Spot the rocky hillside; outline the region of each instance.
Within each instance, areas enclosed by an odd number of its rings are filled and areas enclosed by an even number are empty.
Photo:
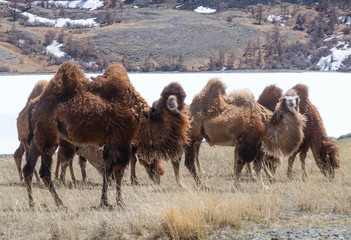
[[[351,53],[348,45],[351,20],[349,4],[329,4],[321,10],[321,5],[296,4],[287,2],[279,4],[262,4],[252,1],[253,5],[235,5],[233,1],[111,1],[90,0],[82,2],[76,1],[66,2],[66,5],[59,5],[52,1],[20,2],[16,0],[6,1],[0,0],[0,72],[52,72],[65,60],[73,60],[79,62],[87,71],[101,71],[110,63],[123,63],[128,70],[141,71],[188,71],[244,69],[331,70],[349,71],[351,64]]]

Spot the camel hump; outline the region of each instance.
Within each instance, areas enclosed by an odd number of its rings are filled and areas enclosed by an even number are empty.
[[[275,111],[276,106],[282,96],[282,89],[273,84],[266,87],[265,88],[259,97],[257,101],[260,104],[271,111]]]
[[[130,82],[127,72],[123,65],[119,64],[113,64],[106,69],[103,75],[100,76],[102,77],[110,80],[117,81],[126,81]]]
[[[213,78],[208,81],[208,82],[201,92],[208,96],[213,98],[218,96],[219,95],[223,95],[225,94],[226,86],[219,78]]]
[[[66,96],[67,97],[74,95],[77,91],[77,90],[82,88],[88,81],[84,76],[84,74],[80,67],[76,64],[70,61],[67,61],[61,65],[55,75],[50,81],[48,85],[45,90],[46,93],[51,94],[58,95],[62,97]]]
[[[45,80],[41,80],[37,82],[34,87],[32,91],[28,97],[27,102],[28,102],[33,99],[39,96],[44,90],[48,83],[49,82]]]
[[[233,91],[228,97],[228,102],[229,104],[233,104],[237,106],[242,106],[249,107],[253,106],[255,102],[255,98],[253,94],[249,89],[245,88],[246,89],[241,89]]]
[[[303,84],[299,84],[295,85],[292,89],[294,89],[299,97],[300,97],[301,101],[306,101],[306,98],[307,100],[309,96],[308,91],[309,91],[307,86]]]

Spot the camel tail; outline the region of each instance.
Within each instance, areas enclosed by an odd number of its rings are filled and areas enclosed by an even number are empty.
[[[340,168],[340,163],[339,150],[334,141],[330,139],[323,141],[324,148],[327,150],[328,157],[329,155],[330,167],[331,165],[334,169],[336,168]]]

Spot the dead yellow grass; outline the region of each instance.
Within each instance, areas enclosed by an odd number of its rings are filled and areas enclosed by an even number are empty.
[[[349,173],[351,169],[351,140],[343,140],[338,142],[341,152],[341,169],[337,171],[336,178],[330,183],[322,175],[310,155],[307,161],[308,180],[304,182],[300,181],[300,171],[299,160],[295,161],[294,170],[295,181],[287,181],[286,173],[287,165],[286,160],[278,170],[276,183],[268,184],[269,190],[265,191],[259,184],[248,180],[244,174],[239,186],[234,184],[233,175],[233,148],[201,146],[200,155],[201,163],[205,173],[202,177],[208,188],[207,190],[198,189],[187,170],[182,165],[181,176],[187,189],[179,189],[175,183],[171,164],[166,163],[166,173],[159,187],[151,183],[142,167],[138,166],[138,175],[142,186],[132,186],[128,183],[123,186],[123,197],[128,206],[124,209],[107,210],[98,208],[101,191],[101,177],[92,166],[88,166],[88,176],[94,184],[69,188],[58,186],[57,190],[67,207],[67,211],[57,209],[49,192],[42,184],[34,184],[34,197],[41,210],[32,212],[28,207],[26,190],[23,183],[19,183],[19,179],[13,158],[9,157],[0,159],[0,238],[33,239],[185,239],[205,239],[216,230],[229,227],[235,231],[244,231],[247,224],[277,225],[282,224],[280,218],[285,215],[326,214],[350,214],[351,205],[351,178]],[[306,218],[296,218],[291,225],[306,224]],[[109,190],[110,203],[114,203],[115,192],[113,185]],[[76,176],[80,179],[80,171],[75,161]],[[322,220],[315,218],[315,222],[321,224]]]

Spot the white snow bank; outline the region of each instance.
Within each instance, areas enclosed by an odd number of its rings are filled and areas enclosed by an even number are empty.
[[[351,17],[349,16],[340,16],[338,19],[340,23],[347,24],[347,25],[351,25]]]
[[[342,62],[351,55],[351,48],[349,44],[349,43],[339,41],[336,47],[335,47],[329,50],[333,53],[328,56],[324,57],[321,58],[317,64],[317,67],[322,71],[336,71],[340,69],[343,65]]]
[[[49,26],[58,27],[67,27],[71,25],[80,25],[86,27],[98,27],[99,25],[96,21],[95,23],[95,18],[84,19],[72,20],[68,18],[63,18],[55,19],[53,20],[41,17],[38,16],[30,13],[24,12],[26,13],[21,13],[25,16],[28,17],[28,21],[29,23],[34,25],[45,24]]]
[[[279,16],[273,15],[269,15],[267,18],[268,21],[273,23],[276,22],[286,22],[288,18],[290,18],[293,16],[289,15],[277,15]]]
[[[209,8],[206,7],[200,6],[194,10],[195,12],[205,14],[214,13],[218,10]]]
[[[46,49],[47,53],[50,53],[60,58],[61,57],[63,57],[67,54],[59,49],[64,45],[60,43],[58,43],[55,39],[52,44],[47,46]]]
[[[342,34],[338,36],[337,36],[333,34],[334,35],[327,36],[327,38],[323,40],[325,41],[329,41],[335,39],[340,38],[344,36],[344,34]]]
[[[35,5],[48,4],[49,7],[55,6],[53,7],[72,8],[77,8],[82,9],[95,10],[104,6],[104,2],[99,0],[86,0],[66,1],[55,1],[52,0],[48,1],[34,1],[33,4]]]

